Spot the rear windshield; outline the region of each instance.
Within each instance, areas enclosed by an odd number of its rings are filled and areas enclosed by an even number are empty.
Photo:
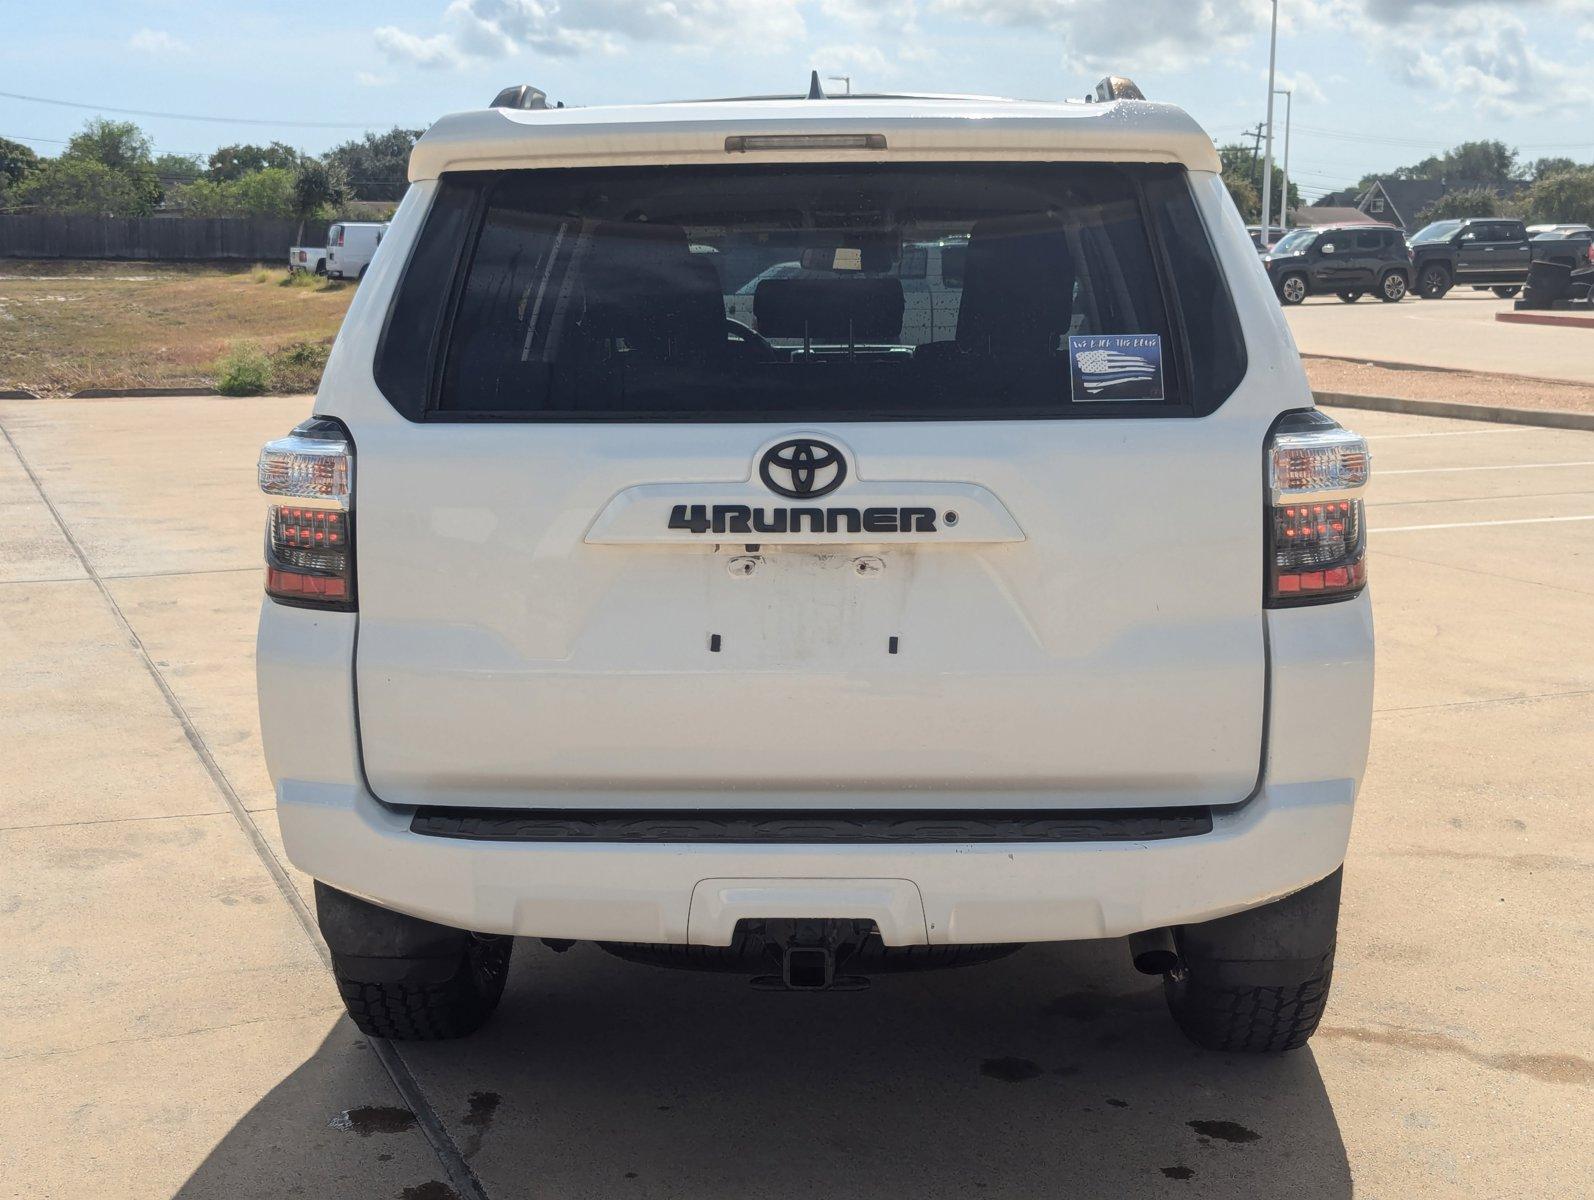
[[[1045,164],[849,165],[511,171],[445,175],[389,315],[376,380],[397,408],[414,419],[706,421],[1038,418],[1119,415],[1198,415],[1215,409],[1244,375],[1244,353],[1234,310],[1180,168]]]

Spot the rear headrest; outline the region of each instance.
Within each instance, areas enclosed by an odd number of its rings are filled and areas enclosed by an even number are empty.
[[[624,339],[633,349],[657,357],[667,355],[697,357],[725,348],[724,309],[717,271],[708,256],[691,253],[686,230],[680,226],[627,222],[602,222],[592,226],[586,256],[580,267],[580,280],[585,293],[586,315],[583,326],[590,337]]]
[[[761,281],[754,294],[754,315],[760,333],[766,337],[795,338],[806,336],[829,342],[842,342],[850,337],[857,342],[895,342],[900,338],[904,308],[904,294],[900,280],[894,277],[838,275],[808,278],[774,278]]]
[[[1057,350],[1058,338],[1070,330],[1075,266],[1062,220],[1050,214],[1041,213],[976,221],[970,232],[956,340],[965,350],[982,351],[988,347],[1003,353],[1038,354]]]

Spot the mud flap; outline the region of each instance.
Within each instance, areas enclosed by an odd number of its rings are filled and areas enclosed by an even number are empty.
[[[471,935],[469,931],[441,925],[381,907],[316,881],[315,892],[318,923],[329,950],[338,958],[340,971],[373,982],[441,982],[456,973]]]
[[[1199,960],[1209,981],[1227,987],[1255,987],[1292,986],[1318,966],[1335,945],[1343,867],[1323,880],[1271,903],[1212,921],[1179,927],[1176,938],[1181,958]]]

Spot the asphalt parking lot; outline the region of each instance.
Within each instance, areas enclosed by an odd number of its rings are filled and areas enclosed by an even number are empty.
[[[1594,338],[1588,329],[1500,323],[1494,315],[1513,310],[1513,301],[1459,287],[1437,302],[1409,297],[1397,304],[1385,304],[1369,296],[1354,304],[1345,304],[1332,295],[1310,297],[1301,305],[1285,309],[1300,352],[1462,370],[1503,373],[1594,384]]]
[[[0,1092],[10,1100],[0,1176],[15,1196],[448,1198],[450,1146],[488,1197],[1279,1196],[1571,1196],[1587,1191],[1594,1070],[1594,958],[1588,792],[1594,758],[1594,434],[1352,411],[1340,417],[1373,437],[1372,576],[1380,642],[1373,754],[1349,859],[1334,1002],[1311,1049],[1267,1062],[1202,1052],[1183,1042],[1120,942],[1032,948],[984,969],[881,980],[871,991],[815,996],[756,993],[736,979],[652,971],[580,946],[563,955],[522,943],[500,1016],[471,1042],[391,1048],[366,1042],[347,1022],[305,922],[308,884],[282,861],[256,729],[251,648],[260,587],[256,450],[306,414],[306,400],[169,399],[0,402]]]

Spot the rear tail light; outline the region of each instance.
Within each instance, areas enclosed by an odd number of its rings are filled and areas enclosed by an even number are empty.
[[[1365,521],[1362,493],[1369,476],[1370,456],[1366,441],[1315,409],[1285,414],[1274,427],[1267,445],[1268,501],[1266,517],[1267,566],[1266,603],[1271,608],[1344,600],[1358,594],[1366,584]]]
[[[349,611],[356,609],[353,510],[353,451],[346,429],[334,421],[317,417],[300,425],[287,437],[270,442],[262,450],[259,461],[259,481],[262,492],[285,501],[269,507],[266,536],[266,592],[276,601],[291,605]]]

